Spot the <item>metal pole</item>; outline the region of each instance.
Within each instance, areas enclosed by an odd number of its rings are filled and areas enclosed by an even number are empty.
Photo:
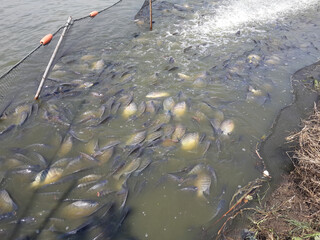
[[[38,99],[44,83],[46,79],[52,64],[60,46],[64,36],[72,20],[72,18],[73,17],[69,16],[66,24],[61,35],[59,40],[53,53],[49,62],[43,75],[40,83],[38,89],[34,98],[36,100]]]
[[[150,14],[150,31],[152,31],[152,0],[149,0],[149,4]]]

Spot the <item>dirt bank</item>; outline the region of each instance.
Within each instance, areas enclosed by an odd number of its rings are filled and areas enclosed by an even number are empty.
[[[264,204],[257,207],[249,218],[252,223],[248,232],[245,234],[244,239],[320,239],[320,112],[315,105],[314,114],[309,119],[302,121],[302,130],[286,138],[288,141],[296,143],[296,148],[293,152],[291,157],[295,167],[289,175],[284,177],[283,181],[276,190],[275,190]]]

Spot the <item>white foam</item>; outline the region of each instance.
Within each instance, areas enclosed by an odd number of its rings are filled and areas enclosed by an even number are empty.
[[[204,17],[200,15],[196,16],[195,24],[194,24],[189,28],[184,30],[187,33],[196,35],[200,38],[206,38],[212,36],[222,35],[239,30],[260,31],[264,29],[258,27],[260,26],[280,20],[288,16],[296,14],[319,4],[319,0],[228,0],[220,2],[212,8],[212,15],[210,11]]]

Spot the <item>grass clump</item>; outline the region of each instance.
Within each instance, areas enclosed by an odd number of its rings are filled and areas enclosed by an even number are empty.
[[[290,239],[294,240],[305,239],[309,239],[320,240],[320,112],[315,105],[313,114],[306,120],[302,120],[302,130],[287,137],[287,141],[292,142],[296,142],[297,146],[293,153],[292,159],[295,166],[294,170],[287,176],[285,176],[283,181],[277,189],[272,194],[265,203],[254,209],[254,214],[249,218],[252,224],[249,232],[254,233],[253,239]]]

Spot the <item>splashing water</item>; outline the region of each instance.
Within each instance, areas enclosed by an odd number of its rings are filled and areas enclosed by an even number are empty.
[[[291,15],[294,15],[315,6],[319,4],[319,0],[288,0],[278,1],[270,0],[272,1],[258,0],[228,0],[221,3],[217,3],[208,8],[205,13],[201,12],[197,12],[195,15],[194,25],[185,29],[185,34],[197,35],[199,39],[212,41],[212,37],[217,37],[225,35],[233,34],[240,30],[242,31],[257,32],[265,32],[264,27],[267,24],[271,24],[281,20]]]

